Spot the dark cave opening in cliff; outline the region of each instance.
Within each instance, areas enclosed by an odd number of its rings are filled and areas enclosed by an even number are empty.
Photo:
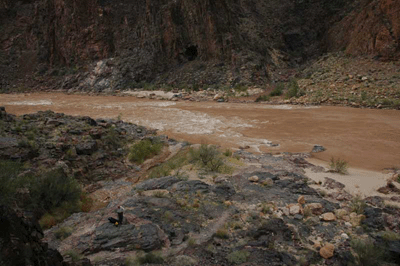
[[[198,53],[197,46],[193,45],[191,45],[187,47],[185,51],[185,55],[188,60],[191,61],[195,60],[198,55]]]

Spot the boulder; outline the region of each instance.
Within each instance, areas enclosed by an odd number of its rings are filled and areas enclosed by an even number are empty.
[[[201,191],[205,192],[209,190],[210,186],[210,185],[198,180],[191,180],[187,181],[182,181],[174,184],[172,188],[173,190],[178,191],[183,191],[192,192]]]
[[[106,250],[111,251],[117,248],[121,250],[141,249],[147,252],[161,248],[164,244],[166,237],[164,233],[154,224],[144,224],[136,227],[134,224],[130,224],[118,226],[110,223],[105,223],[96,229],[92,250],[97,251],[104,251]]]
[[[162,189],[166,189],[173,185],[181,180],[174,176],[167,176],[165,177],[164,177],[152,179],[147,180],[136,185],[136,190],[145,190],[145,191],[149,190]]]
[[[97,149],[97,142],[95,141],[90,141],[86,142],[79,143],[75,146],[76,150],[76,153],[79,155],[90,155],[94,153]]]
[[[320,252],[321,257],[326,258],[324,259],[328,259],[332,257],[333,257],[335,248],[336,247],[332,244],[328,243],[324,245],[325,246],[321,248],[319,254]]]
[[[224,183],[216,186],[212,189],[214,193],[215,193],[219,196],[223,197],[226,199],[227,199],[232,196],[236,194],[236,191],[233,185],[229,183]]]
[[[345,209],[336,209],[335,211],[335,215],[338,216],[336,217],[340,219],[345,216],[349,214],[348,213]]]
[[[298,205],[290,205],[292,206],[288,206],[289,210],[289,214],[291,215],[295,215],[300,213],[301,211],[301,207]]]
[[[58,126],[62,124],[63,124],[63,122],[56,119],[49,119],[46,121],[46,125]]]
[[[6,137],[0,137],[0,149],[6,149],[14,147],[18,147],[18,140],[16,138]]]
[[[366,203],[370,204],[376,207],[383,208],[384,206],[384,201],[382,197],[376,196],[371,196],[369,197],[368,197],[364,199]]]
[[[327,212],[329,213],[325,213],[321,215],[321,219],[324,221],[334,221],[336,220],[336,216],[331,212]]]
[[[340,190],[344,188],[345,186],[345,185],[331,178],[325,177],[325,181],[323,185],[325,187],[329,189],[336,189]]]
[[[354,227],[359,226],[364,219],[365,221],[365,215],[360,214],[360,215],[357,214],[353,212],[350,215],[350,221],[349,221],[352,225]]]
[[[261,225],[258,229],[251,233],[250,234],[253,238],[264,242],[269,243],[277,241],[291,241],[292,239],[292,231],[285,223],[282,219],[274,218]]]
[[[323,213],[323,209],[324,209],[321,203],[310,203],[305,205],[305,209],[309,209],[312,213],[312,214],[317,215],[321,215]]]
[[[346,233],[342,233],[341,236],[342,239],[345,240],[349,239],[349,237]]]
[[[326,148],[321,145],[314,145],[314,146],[311,152],[314,153],[322,152],[326,150]]]
[[[258,182],[259,181],[259,177],[255,175],[250,177],[247,179],[251,182]]]

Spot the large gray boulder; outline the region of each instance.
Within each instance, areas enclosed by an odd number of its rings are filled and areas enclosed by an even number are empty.
[[[94,242],[93,243],[93,251],[112,250],[118,248],[126,250],[140,249],[146,251],[146,252],[162,248],[166,237],[164,233],[159,228],[159,227],[153,224],[145,224],[138,226],[131,224],[115,226],[114,224],[106,223],[96,229]]]
[[[161,189],[165,189],[180,181],[181,180],[174,176],[167,176],[165,177],[158,178],[152,179],[150,179],[140,183],[141,184],[136,185],[136,189],[139,190],[143,190],[145,191],[150,190]]]

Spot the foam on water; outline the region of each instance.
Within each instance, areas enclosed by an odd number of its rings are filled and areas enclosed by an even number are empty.
[[[246,123],[237,117],[229,120],[222,117],[213,117],[203,113],[184,110],[173,108],[159,108],[152,106],[147,106],[146,111],[151,115],[151,119],[140,116],[135,116],[135,111],[132,113],[130,122],[138,124],[163,131],[170,130],[174,132],[188,134],[213,134],[219,132],[226,132],[226,128],[252,127],[252,125]],[[239,135],[236,131],[234,134]]]
[[[13,105],[26,105],[30,106],[41,105],[51,105],[53,104],[52,101],[46,100],[41,100],[37,101],[22,101],[10,102],[6,104]]]

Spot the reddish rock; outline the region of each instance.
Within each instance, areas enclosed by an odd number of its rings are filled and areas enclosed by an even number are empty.
[[[299,204],[305,204],[306,202],[304,196],[300,196],[297,201],[298,201]]]
[[[361,1],[356,8],[335,25],[331,29],[328,34],[327,43],[331,49],[345,49],[346,53],[354,55],[363,55],[367,54],[380,56],[385,59],[395,59],[400,57],[400,1],[394,0],[379,0],[377,1]]]
[[[321,248],[319,254],[320,252],[321,257],[326,258],[324,259],[328,259],[332,257],[333,257],[335,248],[336,247],[332,244],[328,243],[324,245],[325,246]]]
[[[305,205],[305,209],[309,209],[312,213],[312,214],[317,215],[321,215],[323,212],[323,208],[322,204],[318,203],[310,203]]]

